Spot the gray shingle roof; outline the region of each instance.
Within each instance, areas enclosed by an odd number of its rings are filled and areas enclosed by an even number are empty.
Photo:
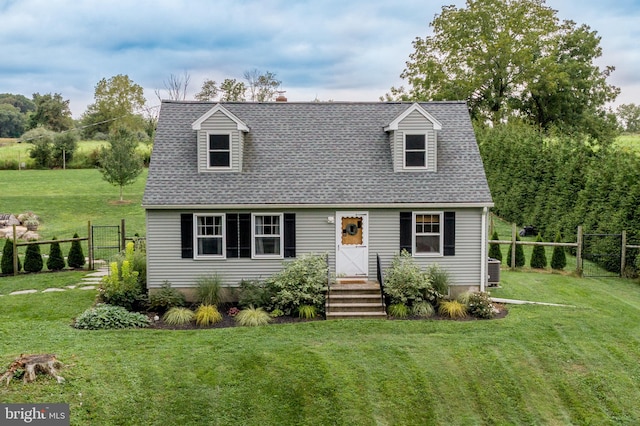
[[[163,101],[143,201],[145,207],[168,206],[285,204],[292,205],[349,205],[423,203],[453,203],[488,204],[492,201],[466,105],[461,102],[435,102],[419,104],[442,124],[442,130],[438,131],[437,172],[421,172],[399,173],[393,171],[389,134],[382,129],[412,104],[405,103],[226,103],[222,105],[249,126],[251,131],[245,135],[243,172],[198,173],[196,153],[197,135],[190,125],[217,104],[210,102],[189,102]]]

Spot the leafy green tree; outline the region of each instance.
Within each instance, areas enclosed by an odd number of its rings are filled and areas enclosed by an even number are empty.
[[[3,274],[14,274],[13,253],[14,255],[13,246],[13,241],[7,238],[4,245],[3,250],[0,266],[0,268]],[[18,261],[17,270],[20,271],[21,265],[20,259],[18,256]]]
[[[40,272],[43,268],[43,260],[41,255],[40,248],[38,244],[32,244],[27,247],[25,254],[24,268],[25,272]]]
[[[74,131],[67,132],[56,134],[54,138],[51,152],[52,160],[52,165],[55,167],[63,167],[64,164],[69,163],[72,159],[76,149],[77,149],[77,143],[79,139],[79,134]]]
[[[108,133],[121,127],[125,127],[133,131],[144,130],[144,120],[138,113],[144,106],[146,102],[142,86],[135,83],[126,75],[119,74],[108,79],[103,78],[96,84],[94,98],[95,102],[88,107],[82,118],[82,123],[85,128],[85,136],[90,137],[97,132]]]
[[[410,85],[410,92],[394,88],[388,98],[420,100],[467,100],[473,117],[481,121],[489,120],[495,125],[512,116],[524,116],[546,129],[555,126],[582,130],[586,126],[600,135],[611,123],[605,112],[605,104],[615,99],[620,90],[608,84],[606,80],[613,68],[600,69],[594,62],[601,54],[600,38],[585,25],[579,27],[572,21],[559,22],[555,10],[545,5],[544,0],[467,0],[465,7],[443,6],[442,11],[430,24],[434,35],[416,39],[413,44],[415,51],[411,54],[406,68],[401,75]]]
[[[618,119],[621,123],[621,125],[624,131],[632,133],[640,132],[640,106],[633,103],[629,104],[623,104],[619,106],[616,111]]]
[[[11,105],[18,109],[22,114],[26,114],[31,111],[35,111],[36,107],[33,101],[23,95],[18,94],[2,93],[0,96],[0,104],[6,104]]]
[[[60,247],[60,243],[56,241],[53,241],[50,246],[49,256],[46,263],[47,269],[53,271],[62,270],[65,266],[65,261]],[[56,240],[56,237],[54,235],[53,240]]]
[[[82,247],[80,241],[72,241],[71,247],[67,259],[67,263],[70,268],[82,268],[86,262]],[[80,238],[76,232],[72,238]]]
[[[0,103],[0,137],[7,138],[12,138],[19,137],[24,131],[26,123],[26,119],[25,115],[21,113],[19,109],[10,104]]]
[[[245,102],[245,96],[246,88],[245,83],[239,82],[235,79],[226,79],[220,84],[219,91],[221,92],[221,96],[220,100],[224,102]]]
[[[537,245],[533,247],[532,256],[530,262],[530,266],[533,268],[542,269],[547,266],[547,262],[545,250],[545,247]],[[542,242],[541,236],[539,233],[535,241],[538,242]]]
[[[490,243],[490,247],[489,252],[488,254],[490,258],[493,258],[502,261],[502,253],[500,247],[500,245],[495,243]],[[498,234],[495,230],[490,240],[499,240]]]
[[[111,184],[119,187],[120,191],[120,201],[123,201],[123,187],[132,184],[137,178],[142,171],[143,165],[141,158],[136,152],[136,148],[138,143],[130,131],[125,128],[118,128],[110,139],[110,148],[103,147],[101,151],[100,160],[100,170],[103,176],[103,179]]]
[[[250,94],[250,101],[265,102],[272,100],[277,90],[280,86],[282,82],[276,78],[276,74],[268,71],[262,73],[256,69],[244,72],[244,77],[248,84],[248,90]]]
[[[204,81],[200,92],[195,95],[195,99],[201,101],[212,101],[216,99],[219,91],[217,84],[214,80],[208,79]]]
[[[523,267],[525,264],[525,258],[524,251],[522,245],[516,245],[515,256],[515,267]],[[507,254],[506,263],[511,267],[512,249],[512,245],[509,245],[508,253]],[[519,236],[516,236],[516,241],[520,241]]]
[[[551,268],[555,270],[561,270],[565,268],[567,263],[565,250],[564,247],[555,246],[552,253]],[[557,232],[554,242],[558,243],[562,242],[562,240],[560,232]]]
[[[63,99],[61,94],[57,93],[53,94],[49,93],[44,95],[37,93],[33,93],[33,101],[36,107],[35,111],[30,115],[29,122],[29,128],[32,129],[41,126],[53,131],[59,132],[71,129],[74,123],[69,105],[70,101]]]
[[[42,168],[49,168],[51,164],[52,147],[55,135],[55,133],[43,127],[38,127],[25,132],[19,139],[20,142],[27,142],[33,145],[29,149],[29,156],[34,159],[37,167]]]

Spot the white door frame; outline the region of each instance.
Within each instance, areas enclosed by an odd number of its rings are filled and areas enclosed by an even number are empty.
[[[368,211],[337,211],[335,220],[336,226],[336,276],[346,276],[350,277],[359,276],[368,276]],[[342,245],[342,217],[362,217],[362,244],[356,245]]]

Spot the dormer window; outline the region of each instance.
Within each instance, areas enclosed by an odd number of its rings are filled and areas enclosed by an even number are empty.
[[[404,134],[404,168],[420,168],[422,169],[427,167],[427,159],[426,134]]]
[[[229,169],[231,166],[231,153],[230,134],[208,134],[208,167],[216,169]]]

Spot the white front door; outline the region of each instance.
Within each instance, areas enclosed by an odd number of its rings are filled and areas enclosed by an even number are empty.
[[[368,212],[336,212],[336,275],[339,277],[344,276],[349,277],[364,276],[368,276]]]

